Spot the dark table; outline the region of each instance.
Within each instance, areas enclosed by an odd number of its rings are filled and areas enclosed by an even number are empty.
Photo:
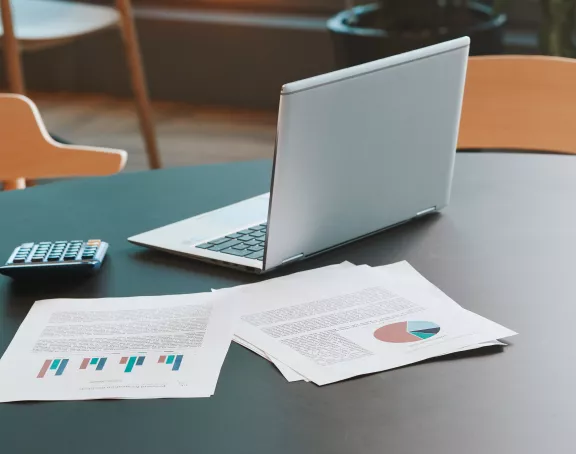
[[[284,270],[290,272],[349,260],[358,264],[380,265],[405,259],[463,306],[520,332],[506,349],[460,355],[321,387],[303,382],[288,384],[271,364],[233,343],[225,362],[215,396],[209,399],[140,400],[0,404],[0,452],[9,454],[30,453],[203,453],[292,454],[296,453],[421,454],[540,454],[544,452],[573,452],[576,398],[574,349],[576,334],[576,157],[550,155],[460,154],[457,161],[452,204],[443,213],[408,224]],[[197,292],[251,282],[261,278],[130,245],[126,237],[267,191],[271,163],[251,162],[119,175],[110,178],[65,182],[0,195],[0,257],[6,257],[15,245],[30,240],[103,238],[111,243],[108,263],[95,278],[59,289],[32,285],[12,285],[8,279],[0,279],[0,352],[4,351],[35,299],[54,297],[110,297]]]

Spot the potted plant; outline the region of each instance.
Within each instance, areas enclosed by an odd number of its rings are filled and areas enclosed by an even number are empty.
[[[350,7],[329,20],[327,25],[333,39],[337,66],[341,68],[359,64],[455,38],[463,36],[470,36],[472,41],[471,48],[471,55],[503,53],[503,32],[507,18],[504,12],[506,0],[379,0],[375,3]]]

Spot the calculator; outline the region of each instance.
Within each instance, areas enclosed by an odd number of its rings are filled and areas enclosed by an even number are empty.
[[[105,257],[108,248],[108,244],[98,239],[92,239],[87,241],[82,240],[29,243],[23,243],[13,251],[5,265],[0,267],[0,273],[13,278],[34,278],[51,277],[55,275],[68,276],[90,274],[100,269]]]

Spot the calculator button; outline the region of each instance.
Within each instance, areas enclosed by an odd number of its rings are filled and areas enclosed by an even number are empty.
[[[34,243],[25,243],[20,246],[22,248],[32,248],[34,245]]]
[[[58,261],[60,260],[60,257],[58,256],[50,256],[46,259],[51,262]]]
[[[13,259],[13,263],[23,263],[25,262],[25,258],[19,257],[17,257]]]
[[[44,261],[44,257],[38,257],[36,256],[32,258],[32,262],[42,262]]]
[[[92,239],[87,241],[88,244],[95,244],[99,245],[101,242],[101,240],[96,239]]]
[[[65,255],[63,259],[63,260],[68,261],[75,260],[76,256],[74,255]]]
[[[67,244],[67,241],[57,241],[53,243],[56,245],[65,244],[63,245]]]
[[[39,242],[41,243],[37,243],[42,246],[44,245],[48,245],[48,246],[52,244],[51,242]]]

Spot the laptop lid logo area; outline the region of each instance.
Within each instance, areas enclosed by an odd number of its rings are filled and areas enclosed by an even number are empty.
[[[419,50],[285,85],[281,96],[268,221],[268,234],[264,264],[265,271],[299,260],[440,209],[448,204],[449,199],[469,48],[469,38],[462,38]]]

